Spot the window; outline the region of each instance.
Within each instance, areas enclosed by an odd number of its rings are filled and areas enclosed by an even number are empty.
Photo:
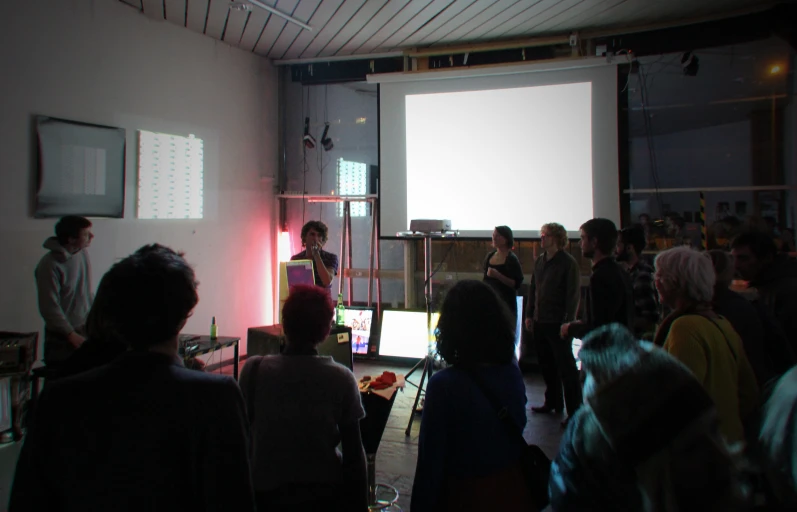
[[[347,161],[340,157],[337,161],[337,187],[339,195],[366,195],[367,183],[367,168],[366,164],[362,163]],[[354,202],[350,203],[350,217],[364,217],[367,215],[366,202]],[[343,217],[343,203],[338,203],[337,208],[338,217]]]
[[[203,141],[193,135],[183,136],[143,131],[139,131],[138,164],[138,219],[203,219]]]

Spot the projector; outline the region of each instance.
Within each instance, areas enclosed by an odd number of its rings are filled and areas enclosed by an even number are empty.
[[[415,219],[410,221],[410,231],[414,232],[431,233],[450,231],[451,229],[451,220],[427,219]]]

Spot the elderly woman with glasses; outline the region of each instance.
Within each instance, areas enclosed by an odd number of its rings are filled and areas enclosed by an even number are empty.
[[[743,424],[758,407],[759,391],[755,376],[738,335],[728,320],[713,311],[711,305],[716,277],[709,255],[684,247],[677,247],[660,253],[655,259],[655,283],[661,302],[673,310],[662,322],[653,341],[689,368],[715,403],[718,415],[720,430],[728,442],[744,441],[745,436]]]

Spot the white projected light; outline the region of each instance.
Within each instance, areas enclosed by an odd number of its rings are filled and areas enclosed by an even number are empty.
[[[367,183],[367,165],[363,163],[348,161],[340,157],[337,161],[337,183],[339,195],[365,195]],[[366,217],[366,202],[352,202],[350,205],[350,213],[351,217]],[[338,217],[343,217],[343,203],[338,203],[337,208]]]
[[[434,351],[436,346],[434,342],[434,330],[436,329],[439,313],[432,313],[430,328],[427,331],[427,314],[422,311],[386,310],[382,312],[379,347],[379,356],[413,358],[419,359],[425,357],[430,351]]]
[[[604,217],[619,222],[618,150],[617,141],[617,70],[604,59],[569,64],[563,69],[510,67],[448,76],[445,72],[372,78],[380,83],[380,183],[381,231],[386,237],[407,230],[412,219],[451,219],[451,227],[464,236],[489,238],[496,225],[509,225],[517,238],[538,237],[541,225],[555,221],[565,226],[571,237],[577,237],[581,225],[592,217]]]
[[[406,226],[413,219],[451,219],[453,229],[490,231],[497,225],[509,224],[513,229],[537,229],[549,219],[550,212],[557,212],[556,220],[570,230],[577,230],[584,221],[592,217],[591,83],[558,85],[498,90],[416,95],[406,96],[407,211]],[[453,200],[441,200],[441,190]],[[561,105],[569,105],[565,116],[561,111]],[[568,204],[566,208],[561,207],[565,198]]]
[[[139,131],[138,174],[138,219],[203,219],[204,158],[203,141],[191,134],[187,137],[144,131]]]

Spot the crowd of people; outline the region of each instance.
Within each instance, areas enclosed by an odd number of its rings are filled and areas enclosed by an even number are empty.
[[[446,365],[427,384],[411,510],[536,510],[550,501],[553,510],[749,510],[756,500],[773,510],[797,508],[797,357],[797,264],[778,250],[768,233],[742,232],[731,242],[731,251],[700,252],[685,246],[659,252],[652,266],[646,261],[644,225],[618,230],[612,221],[596,217],[581,225],[579,246],[593,267],[583,294],[579,266],[569,252],[566,228],[553,222],[541,227],[541,251],[533,270],[522,323],[534,341],[546,387],[543,403],[531,406],[533,414],[565,413],[560,450],[550,465],[549,491],[543,495],[529,485],[528,466],[524,462],[527,395],[515,353],[516,297],[523,278],[510,227],[498,225],[493,234],[494,250],[484,259],[484,281],[463,280],[450,289],[441,307],[436,332],[437,352]],[[68,216],[60,221],[36,272],[40,310],[45,321],[45,362],[59,371],[36,402],[14,477],[9,510],[368,510],[368,491],[360,421],[365,415],[357,382],[350,370],[317,353],[317,346],[328,336],[335,310],[328,291],[338,258],[322,249],[327,227],[315,220],[301,230],[305,249],[295,257],[314,260],[318,286],[294,286],[284,304],[282,322],[288,343],[280,356],[248,357],[239,379],[192,370],[179,355],[179,334],[199,300],[197,278],[183,255],[159,244],[147,245],[110,267],[93,297],[87,250],[93,237],[89,220]],[[729,288],[736,274],[750,283],[743,297]],[[582,340],[579,369],[571,346],[574,339]]]

